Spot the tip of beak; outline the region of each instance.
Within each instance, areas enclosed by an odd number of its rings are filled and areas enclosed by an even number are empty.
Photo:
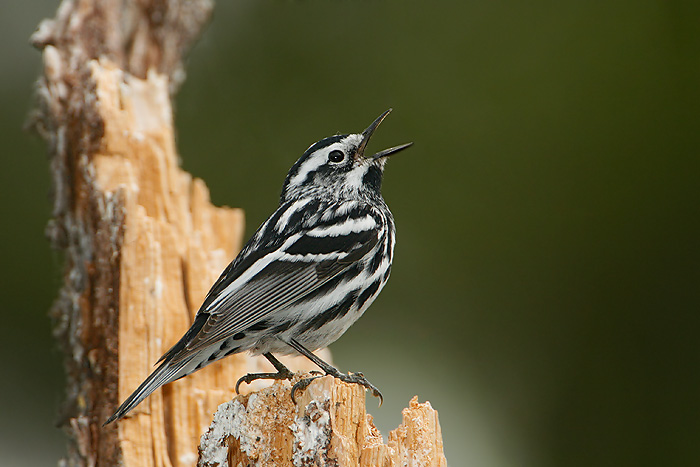
[[[384,112],[378,117],[374,121],[368,128],[363,131],[364,140],[368,140],[376,129],[389,114],[394,109],[390,108]]]
[[[357,150],[357,153],[361,158],[364,153],[366,147],[372,135],[377,128],[393,109],[390,108],[384,112],[369,125],[362,133],[362,140]]]
[[[383,158],[401,151],[410,147],[415,143],[410,142],[401,145],[386,149],[377,153],[371,157],[371,160],[377,160]]]

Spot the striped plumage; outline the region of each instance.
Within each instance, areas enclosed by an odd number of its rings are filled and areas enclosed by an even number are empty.
[[[107,423],[122,417],[160,386],[185,376],[225,356],[245,351],[266,356],[277,369],[278,373],[248,375],[240,380],[247,382],[260,378],[289,378],[291,374],[272,354],[302,354],[311,359],[327,373],[347,381],[361,384],[381,395],[361,374],[343,374],[309,352],[333,343],[364,313],[385,285],[390,274],[395,238],[394,219],[380,193],[383,170],[387,156],[406,148],[409,144],[389,149],[368,157],[363,151],[373,132],[390,111],[386,111],[362,133],[329,137],[312,145],[292,167],[285,180],[278,209],[265,221],[211,288],[187,333],[159,360],[160,365],[117,410]]]

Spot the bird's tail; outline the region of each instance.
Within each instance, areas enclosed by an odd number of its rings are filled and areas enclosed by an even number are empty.
[[[185,376],[194,371],[191,367],[193,358],[187,358],[174,364],[171,358],[160,364],[146,379],[119,407],[112,416],[111,415],[103,425],[104,426],[123,417],[153,392],[161,386]]]

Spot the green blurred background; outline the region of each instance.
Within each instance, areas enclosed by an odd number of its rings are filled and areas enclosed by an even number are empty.
[[[451,466],[700,466],[700,305],[699,191],[700,53],[698,2],[624,0],[615,2],[417,1],[324,1],[218,0],[212,23],[187,60],[188,79],[175,102],[178,144],[185,169],[208,182],[214,202],[246,209],[249,234],[275,207],[285,172],[310,143],[337,132],[360,131],[389,106],[395,109],[372,141],[374,150],[413,140],[416,146],[390,162],[383,192],[397,219],[398,241],[392,280],[367,314],[331,348],[341,369],[361,370],[385,392],[384,406],[367,405],[384,434],[400,422],[400,410],[415,393],[439,410],[448,460]],[[54,15],[56,0],[9,0],[0,5],[0,137],[4,143],[5,169],[0,173],[2,190],[2,298],[0,412],[0,465],[53,465],[63,451],[63,437],[53,426],[63,384],[60,358],[51,337],[47,312],[61,282],[61,254],[51,251],[42,233],[50,212],[48,167],[44,142],[22,131],[41,57],[26,40],[40,20]]]

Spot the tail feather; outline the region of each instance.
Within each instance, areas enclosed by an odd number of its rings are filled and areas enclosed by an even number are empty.
[[[157,389],[163,385],[187,375],[193,370],[188,367],[194,358],[189,358],[172,365],[170,360],[164,362],[146,378],[146,379],[119,407],[112,416],[109,417],[103,425],[104,426],[123,417],[147,397]]]
[[[182,338],[165,353],[159,358],[158,363],[172,359],[177,354],[184,350],[187,345],[202,328],[210,316],[208,312],[199,311],[196,316],[193,324]]]

